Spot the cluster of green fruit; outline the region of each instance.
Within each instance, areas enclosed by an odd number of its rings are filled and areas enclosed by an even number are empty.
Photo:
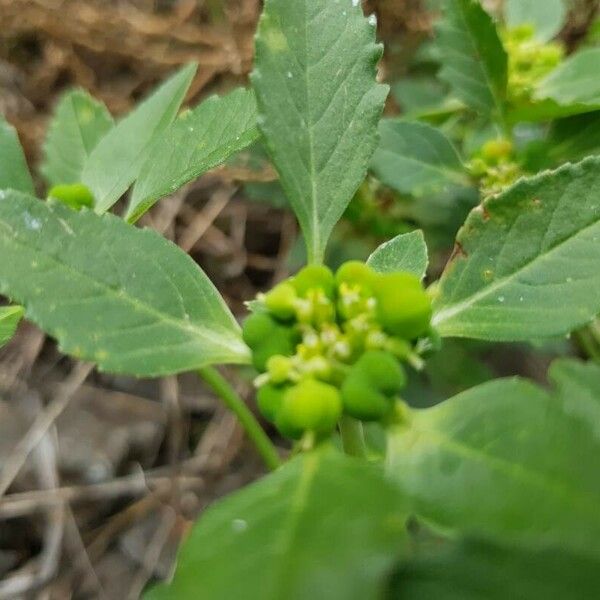
[[[472,157],[468,165],[469,172],[477,179],[483,195],[485,196],[497,193],[513,183],[524,174],[522,168],[515,160],[513,144],[505,138],[498,138],[486,142]]]
[[[561,61],[564,55],[564,49],[561,43],[555,41],[543,42],[536,39],[534,26],[528,24],[524,24],[517,27],[505,30],[502,35],[502,41],[508,56],[508,95],[512,101],[520,103],[531,99],[537,83],[552,71]]]
[[[244,322],[243,337],[253,353],[253,364],[260,373],[256,380],[258,405],[261,412],[285,436],[299,440],[307,431],[321,437],[331,434],[343,413],[365,421],[385,419],[393,410],[397,396],[406,383],[401,362],[415,355],[415,340],[433,335],[430,325],[431,302],[419,279],[412,274],[402,272],[378,274],[363,263],[352,261],[341,266],[335,274],[326,267],[314,265],[306,267],[295,276],[279,284],[268,293],[260,295],[252,306],[254,313]]]

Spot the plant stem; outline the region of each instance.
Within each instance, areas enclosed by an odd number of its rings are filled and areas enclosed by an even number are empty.
[[[227,408],[233,412],[237,417],[246,433],[253,443],[269,469],[274,470],[281,464],[277,450],[261,426],[252,412],[226,379],[214,368],[209,366],[198,370],[199,375],[223,401]]]
[[[343,448],[347,455],[365,458],[367,454],[366,446],[362,424],[357,420],[347,416],[343,416],[340,422],[340,431]]]
[[[580,348],[587,356],[590,359],[600,363],[600,344],[598,339],[595,334],[594,330],[589,326],[575,332],[575,338]]]

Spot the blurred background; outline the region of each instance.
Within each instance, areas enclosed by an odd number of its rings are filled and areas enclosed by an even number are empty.
[[[151,382],[103,375],[60,354],[54,343],[33,326],[23,324],[14,340],[0,351],[0,598],[138,598],[148,581],[169,576],[179,540],[203,508],[214,499],[258,477],[263,469],[236,422],[194,377],[180,376]],[[181,64],[197,60],[199,67],[186,102],[193,106],[207,96],[246,84],[253,60],[253,37],[261,6],[260,0],[0,0],[0,110],[17,129],[31,167],[39,163],[47,122],[61,92],[78,85],[105,102],[115,117],[123,114]],[[203,267],[241,319],[245,302],[294,271],[304,259],[296,224],[259,144],[160,203],[141,221],[180,245]],[[437,277],[451,251],[454,234],[479,196],[470,193],[435,195],[417,200],[386,188],[370,179],[362,186],[333,238],[328,262],[333,266],[349,258],[364,258],[383,240],[418,227],[424,229],[432,254],[429,278]],[[377,14],[379,36],[386,48],[379,77],[392,85],[386,115],[404,114],[447,93],[436,78],[434,26],[442,1],[412,0],[368,0],[362,3],[367,14]],[[414,374],[407,398],[413,405],[426,406],[493,377],[519,373],[543,382],[547,365],[554,356],[580,352],[569,339],[520,346],[447,341],[443,359],[433,357],[424,373]],[[597,0],[574,0],[558,37],[569,51],[600,37]],[[251,372],[238,369],[227,374],[253,407]],[[501,2],[487,2],[489,10],[499,10]]]

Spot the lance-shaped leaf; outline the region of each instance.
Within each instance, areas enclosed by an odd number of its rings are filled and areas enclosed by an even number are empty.
[[[63,95],[57,105],[50,124],[44,147],[44,160],[41,170],[49,186],[64,184],[78,183],[81,179],[83,166],[88,157],[100,140],[115,124],[105,105],[93,98],[83,90],[71,90]]]
[[[458,234],[455,252],[441,279],[439,294],[434,304],[434,323],[441,335],[467,337],[492,340],[521,340],[564,334],[588,321],[600,311],[600,201],[598,197],[600,182],[600,158],[589,158],[579,163],[565,166],[516,183],[501,194],[489,198],[471,213]]]
[[[600,367],[590,366],[585,378],[572,379],[579,369],[559,364],[551,374],[559,389],[553,396],[529,382],[517,379],[493,381],[467,391],[433,408],[410,411],[405,423],[390,436],[389,472],[411,499],[416,512],[434,524],[447,528],[476,532],[496,538],[531,543],[556,543],[579,553],[600,556],[600,476],[595,458],[600,451],[598,411],[600,407]]]
[[[525,24],[534,26],[535,30],[535,37],[542,41],[547,41],[554,37],[560,30],[567,12],[566,4],[564,0],[507,0],[504,5],[505,15],[507,24],[510,28]]]
[[[328,237],[366,174],[368,163],[377,144],[377,125],[388,88],[375,82],[376,66],[383,48],[375,42],[375,20],[365,19],[359,2],[322,0],[267,0],[259,26],[256,42],[256,64],[252,79],[259,109],[259,123],[272,159],[302,228],[310,261],[321,261]]]
[[[256,105],[253,92],[242,89],[238,89],[223,97],[214,96],[206,100],[193,110],[183,114],[157,138],[136,182],[126,216],[129,221],[135,221],[157,201],[208,170],[224,162],[228,157],[249,145],[258,138]]]
[[[158,88],[155,92],[115,126],[97,145],[84,163],[81,180],[94,194],[96,201],[95,209],[97,213],[103,213],[110,209],[113,205],[137,178],[154,140],[165,130],[175,117],[183,100],[196,71],[196,65],[192,64],[183,68]]]
[[[229,600],[236,598],[248,600],[375,600],[380,598],[385,578],[402,549],[405,538],[405,517],[400,496],[376,466],[335,453],[322,451],[297,457],[274,473],[210,508],[202,517],[181,550],[173,584],[156,588],[146,596],[147,600],[210,598],[214,600]]]
[[[418,230],[405,234],[401,234],[379,246],[370,256],[367,261],[367,264],[376,271],[382,273],[387,273],[401,271],[411,272],[420,278],[425,276],[428,263],[428,255],[427,248],[422,231]]]
[[[568,58],[552,72],[539,86],[536,92],[536,96],[541,99],[550,99],[562,106],[579,105],[585,105],[595,109],[600,108],[600,78],[598,74],[598,66],[600,59],[600,48],[589,48],[580,51]]]
[[[399,192],[419,196],[441,191],[453,186],[468,186],[470,182],[456,149],[440,130],[426,124],[395,119],[383,119],[379,126],[380,142],[371,162],[371,169],[381,181]]]
[[[45,203],[23,194],[8,192],[0,202],[0,292],[25,306],[26,317],[58,340],[64,352],[97,363],[102,370],[141,376],[155,376],[191,370],[211,363],[246,362],[248,350],[242,342],[239,327],[215,288],[189,256],[155,232],[138,229],[111,215],[100,216],[88,211],[76,212],[60,204]]]
[[[34,186],[26,161],[24,154],[15,129],[0,114],[0,190],[5,189],[12,189],[24,192],[34,194]]]
[[[469,107],[486,115],[493,113],[497,116],[503,117],[507,82],[507,57],[493,21],[481,6],[478,0],[448,0],[445,16],[440,25],[438,41],[442,63],[442,68],[438,76],[449,84],[454,94]]]
[[[0,307],[0,348],[8,342],[12,338],[23,315],[23,308],[20,306],[7,306],[3,307]]]
[[[517,546],[492,544],[488,541],[471,539],[455,543],[430,545],[428,549],[422,549],[413,557],[402,562],[393,580],[387,600],[565,600],[588,600],[596,596],[600,586],[600,563],[596,560],[571,553],[561,548],[526,548]]]

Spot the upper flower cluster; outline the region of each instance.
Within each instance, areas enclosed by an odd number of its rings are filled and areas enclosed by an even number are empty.
[[[327,267],[313,265],[305,268],[295,276],[279,284],[268,293],[259,295],[253,306],[254,313],[246,321],[243,329],[244,339],[253,351],[253,362],[260,374],[257,378],[259,408],[265,417],[273,421],[284,435],[297,438],[307,431],[323,434],[330,434],[343,412],[364,420],[381,419],[390,411],[395,397],[404,385],[405,378],[400,362],[415,357],[414,342],[419,338],[430,335],[431,302],[419,279],[410,273],[399,272],[387,274],[376,273],[365,264],[353,261],[343,264],[334,275]]]

